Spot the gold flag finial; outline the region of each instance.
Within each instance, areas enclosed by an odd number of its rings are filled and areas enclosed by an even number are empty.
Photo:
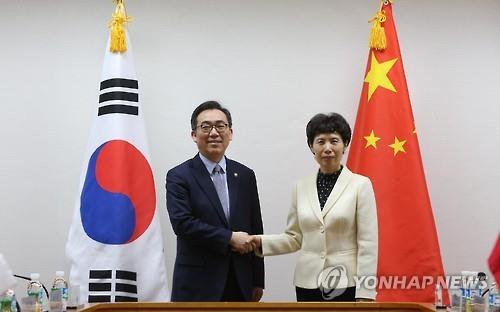
[[[392,3],[392,0],[381,0],[381,4],[379,9],[373,18],[368,21],[373,24],[369,39],[369,44],[370,48],[381,51],[385,49],[387,46],[385,31],[382,23],[386,21],[385,11],[381,8],[385,5]]]
[[[109,24],[110,32],[110,52],[115,53],[122,53],[127,50],[126,37],[124,26],[126,23],[131,21],[131,18],[127,16],[125,8],[122,0],[113,0],[116,4],[116,8],[114,13],[112,14],[112,18]]]

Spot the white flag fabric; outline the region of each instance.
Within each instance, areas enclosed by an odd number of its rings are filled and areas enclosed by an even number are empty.
[[[0,254],[0,296],[6,292],[9,289],[14,287],[16,283],[15,282],[13,274],[2,254]]]
[[[109,41],[106,49],[100,87],[100,95],[80,182],[80,189],[66,247],[66,253],[71,263],[70,286],[80,285],[80,303],[105,302],[168,301],[170,297],[166,275],[162,233],[157,211],[155,186],[150,161],[139,95],[138,82],[136,77],[130,41],[128,40],[128,50],[123,53],[109,53]]]

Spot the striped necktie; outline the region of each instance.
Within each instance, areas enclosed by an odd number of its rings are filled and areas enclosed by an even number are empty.
[[[213,171],[213,182],[224,211],[227,220],[229,221],[230,214],[229,213],[229,205],[226,190],[226,182],[224,178],[224,172],[222,168],[221,168],[219,164],[216,164]]]

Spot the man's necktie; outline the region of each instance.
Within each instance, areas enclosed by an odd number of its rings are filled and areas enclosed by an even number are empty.
[[[227,220],[229,221],[230,220],[228,197],[227,199],[226,189],[225,184],[226,186],[225,180],[223,175],[224,173],[223,169],[221,168],[219,164],[216,164],[213,171],[213,182],[224,211]]]

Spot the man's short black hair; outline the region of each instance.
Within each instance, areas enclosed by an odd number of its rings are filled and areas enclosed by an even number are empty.
[[[320,134],[331,133],[335,132],[339,134],[342,140],[346,147],[350,143],[351,137],[351,129],[348,123],[342,115],[335,113],[324,114],[320,113],[313,116],[308,123],[306,127],[307,142],[309,147],[312,147],[313,143],[315,137]]]
[[[197,118],[200,113],[206,110],[210,110],[215,109],[222,111],[226,116],[228,123],[229,128],[233,127],[232,126],[232,119],[229,110],[221,106],[221,104],[216,101],[206,101],[198,106],[193,112],[191,118],[191,130],[195,130],[197,126]]]

